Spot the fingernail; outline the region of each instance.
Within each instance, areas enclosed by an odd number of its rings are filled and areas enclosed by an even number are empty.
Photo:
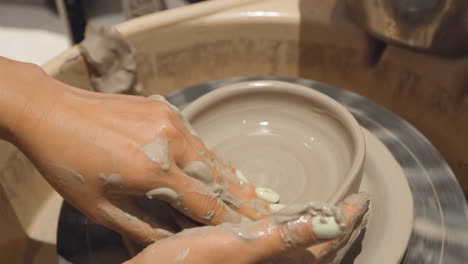
[[[345,199],[344,202],[348,204],[354,204],[360,206],[358,207],[362,207],[369,203],[370,199],[370,197],[369,193],[365,192],[361,192],[361,193],[352,194]]]
[[[274,212],[276,212],[286,207],[284,204],[270,204],[269,206],[271,211]]]
[[[259,188],[256,188],[256,193],[258,197],[266,201],[271,203],[275,203],[279,202],[280,198],[279,194],[276,192],[270,189],[261,187],[257,187]]]
[[[240,170],[236,170],[236,172],[235,172],[237,177],[239,178],[241,182],[245,183],[249,183],[249,181],[245,176]]]
[[[312,220],[312,229],[314,233],[318,239],[330,239],[335,238],[342,234],[342,230],[339,226],[335,220],[336,219],[332,216],[315,216]]]

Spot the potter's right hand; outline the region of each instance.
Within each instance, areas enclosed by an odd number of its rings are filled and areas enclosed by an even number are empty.
[[[238,223],[244,217],[255,219],[263,218],[269,214],[269,204],[257,197],[254,186],[240,181],[234,169],[217,158],[196,138],[174,109],[159,97],[147,98],[126,95],[102,94],[78,89],[50,78],[37,66],[16,62],[0,57],[0,104],[2,109],[0,117],[0,135],[12,142],[25,153],[51,185],[69,202],[97,222],[143,243],[149,243],[169,235],[152,218],[135,203],[134,197],[144,196],[163,199],[187,216],[204,224],[215,225],[225,222]]]
[[[352,195],[331,211],[340,211],[344,214],[343,221],[345,226],[342,230],[337,227],[334,220],[326,217],[324,224],[321,213],[314,216],[306,211],[301,214],[291,214],[291,210],[284,209],[275,216],[258,221],[242,224],[226,224],[215,227],[206,227],[189,229],[170,238],[164,239],[149,246],[125,264],[181,263],[221,263],[225,264],[264,263],[306,263],[311,264],[318,263],[330,253],[339,247],[341,242],[345,242],[356,227],[366,223],[364,215],[368,209],[369,202],[367,194],[362,193]],[[350,237],[356,237],[355,233]]]

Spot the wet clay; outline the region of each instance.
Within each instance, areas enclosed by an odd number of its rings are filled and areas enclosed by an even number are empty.
[[[108,175],[103,174],[105,173],[99,173],[99,177],[104,183],[104,185],[121,186],[122,184],[122,176],[116,173],[111,173]]]
[[[303,205],[291,205],[284,208],[272,214],[276,223],[281,224],[297,219],[305,214],[309,214],[313,216],[326,217],[333,217],[340,228],[344,230],[346,226],[344,214],[340,208],[333,206],[331,206],[323,202],[310,202]]]
[[[256,211],[257,211],[262,214],[265,215],[270,215],[270,212],[264,209],[264,207],[260,204],[258,200],[253,200],[252,202],[251,200],[252,206],[252,207],[256,209]]]
[[[72,169],[65,167],[57,165],[52,165],[50,166],[57,170],[58,170],[60,175],[65,175],[70,177],[68,178],[73,178],[78,181],[82,183],[85,183],[86,181],[84,177],[79,173]]]
[[[236,175],[242,183],[250,183],[248,179],[245,176],[240,170],[236,170]]]
[[[204,219],[208,221],[212,219],[214,215],[214,210],[210,210],[207,214],[207,215],[203,217]]]
[[[286,207],[284,204],[270,204],[269,206],[271,211],[274,212],[276,212]]]
[[[85,34],[85,39],[78,45],[81,51],[87,64],[92,87],[96,91],[107,93],[117,93],[142,94],[142,89],[136,77],[137,67],[135,59],[135,53],[128,43],[124,39],[120,33],[113,26],[88,24]]]
[[[147,197],[151,199],[156,198],[165,201],[169,203],[173,203],[177,201],[180,197],[173,189],[169,188],[159,188],[148,191],[146,194]]]
[[[257,187],[256,189],[256,193],[258,197],[268,202],[272,203],[276,203],[280,201],[280,197],[278,193],[268,188],[261,187]]]
[[[215,182],[211,171],[206,163],[199,161],[194,161],[186,164],[186,165],[183,169],[186,174],[196,179],[206,186],[211,193],[217,198],[221,199],[225,202],[237,208],[241,207],[240,206],[240,201],[239,201],[226,191],[224,186]]]
[[[339,236],[343,231],[338,225],[336,222],[334,217],[320,216],[318,217],[313,218],[312,223],[312,227],[313,231],[318,238],[321,239],[330,239]]]
[[[211,171],[208,166],[204,163],[200,161],[194,161],[187,163],[183,169],[184,172],[190,176],[206,184],[209,184],[215,181]]]
[[[341,210],[339,212],[333,209],[315,210],[297,210],[296,208],[292,208],[290,212],[286,208],[283,216],[274,215],[274,221],[270,224],[272,228],[267,228],[267,230],[272,230],[278,226],[284,226],[290,231],[294,231],[295,228],[298,228],[298,222],[303,222],[305,223],[309,221],[305,216],[313,216],[311,224],[312,230],[318,239],[329,239],[334,238],[342,234],[344,229],[338,223],[336,215],[342,214],[338,218],[343,217]],[[182,237],[195,234],[202,235],[216,230],[234,234],[239,238],[247,242],[255,240],[261,237],[271,235],[268,231],[263,230],[259,231],[252,230],[250,223],[253,223],[251,221],[247,221],[240,224],[225,223],[215,226],[206,226],[198,228],[186,229],[181,232],[173,236],[176,237]],[[290,244],[293,245],[302,240],[296,235],[301,232],[283,232],[283,239],[286,245]],[[325,216],[324,212],[330,213],[332,216]],[[304,205],[300,208],[308,208],[309,206]],[[324,218],[328,223],[323,223]],[[322,208],[326,208],[322,204]]]
[[[185,229],[172,237],[185,237],[191,235],[203,235],[216,230],[234,234],[239,238],[245,241],[252,241],[258,238],[261,234],[247,230],[246,226],[237,224],[225,223],[215,226],[206,226],[195,228]]]
[[[168,139],[158,139],[143,146],[143,151],[146,155],[151,161],[160,165],[162,170],[166,171],[170,168],[169,151],[169,144]]]

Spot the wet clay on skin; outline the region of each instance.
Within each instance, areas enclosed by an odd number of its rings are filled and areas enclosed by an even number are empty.
[[[344,214],[339,207],[331,206],[322,202],[311,202],[304,205],[292,205],[273,213],[273,218],[277,224],[282,224],[299,219],[302,215],[307,214],[314,216],[312,223],[312,229],[317,238],[322,239],[328,239],[336,237],[340,235],[346,227]]]
[[[263,200],[267,202],[271,203],[270,208],[272,211],[276,211],[284,207],[284,205],[279,205],[275,206],[274,204],[278,203],[280,200],[280,195],[276,192],[271,189],[263,187],[257,187],[255,191],[256,191],[256,195]],[[240,170],[236,170],[235,174],[241,182],[241,184],[248,183],[250,182]]]
[[[248,179],[245,176],[240,170],[236,170],[236,175],[242,183],[250,183]]]
[[[204,163],[200,161],[194,161],[187,163],[183,169],[184,172],[190,176],[206,184],[209,184],[214,182],[214,178],[208,166]]]
[[[275,221],[270,225],[288,225],[288,228],[294,228],[296,221],[307,221],[304,216],[308,215],[312,216],[311,229],[318,239],[331,239],[337,237],[343,233],[345,227],[338,219],[344,220],[344,216],[340,208],[327,205],[326,204],[317,202],[299,206],[294,206],[291,208],[285,208],[284,211],[279,213],[273,217]],[[217,226],[208,226],[190,229],[186,229],[174,236],[175,237],[182,237],[195,234],[205,234],[212,231],[217,230],[234,234],[241,239],[248,242],[255,240],[261,237],[271,235],[267,232],[261,231],[255,231],[249,230],[249,224],[252,221],[246,221],[245,223],[239,224],[224,223]],[[291,234],[287,233],[285,238],[287,243],[294,243],[301,239],[294,235],[294,231]],[[319,209],[310,209],[313,207],[310,204],[314,204],[314,207]]]
[[[151,161],[160,165],[162,170],[167,172],[170,167],[169,152],[169,144],[168,139],[158,139],[143,146],[143,151],[146,155]]]
[[[246,228],[238,224],[225,223],[215,226],[206,226],[195,228],[185,229],[173,236],[176,237],[183,237],[196,234],[206,234],[209,232],[216,230],[234,234],[239,238],[245,241],[252,241],[258,238],[262,234],[257,234],[254,232],[248,231]]]
[[[85,183],[86,181],[84,177],[79,173],[72,169],[67,168],[67,167],[56,165],[51,165],[54,169],[59,171],[58,175],[66,175],[70,177],[68,178],[73,178],[82,183]]]
[[[146,195],[149,199],[155,198],[171,203],[173,203],[177,201],[180,197],[173,189],[169,188],[156,188],[158,189],[154,189],[147,192]]]
[[[271,203],[275,203],[279,202],[280,198],[280,197],[278,193],[270,189],[262,187],[257,187],[256,189],[256,193],[258,197],[266,201]]]
[[[99,177],[104,183],[104,185],[121,186],[122,184],[122,176],[116,173],[111,173],[108,175],[107,175],[103,173],[99,173]]]
[[[196,179],[202,183],[213,193],[215,197],[219,197],[221,199],[225,202],[230,204],[235,207],[240,208],[240,202],[229,194],[222,185],[215,182],[211,171],[208,166],[204,162],[198,161],[193,161],[188,163],[183,169],[186,174]]]
[[[270,204],[269,206],[271,211],[274,212],[276,212],[286,207],[284,204]]]

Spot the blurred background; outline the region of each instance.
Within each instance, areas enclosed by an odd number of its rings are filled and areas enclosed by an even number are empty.
[[[111,0],[0,0],[0,34],[1,38],[0,45],[1,55],[12,59],[35,63],[41,65],[73,44],[82,40],[84,28],[87,22],[103,24],[116,24],[124,21],[129,18],[168,9],[174,8],[202,1],[200,0],[124,0],[118,1]]]

